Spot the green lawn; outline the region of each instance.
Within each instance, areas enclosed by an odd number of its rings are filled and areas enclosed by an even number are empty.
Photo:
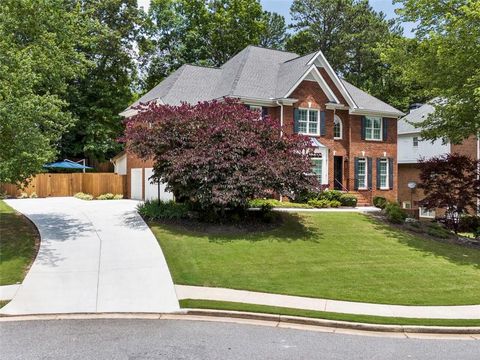
[[[179,301],[182,308],[212,309],[241,311],[272,314],[305,317],[342,321],[376,324],[403,325],[445,326],[480,326],[480,319],[432,319],[410,318],[380,317],[381,316],[358,315],[318,311],[269,306],[250,304],[218,301],[202,300],[185,299]]]
[[[4,202],[0,200],[0,285],[5,285],[14,284],[23,280],[27,268],[32,261],[35,254],[35,240],[37,236],[36,228],[25,218],[17,213]]]
[[[263,233],[236,235],[211,235],[185,230],[176,225],[150,224],[165,254],[175,283],[179,284],[222,287],[304,296],[367,302],[399,304],[447,305],[480,303],[480,251],[419,238],[406,234],[382,224],[370,217],[356,213],[321,212],[315,213],[283,214],[287,218],[281,227]]]

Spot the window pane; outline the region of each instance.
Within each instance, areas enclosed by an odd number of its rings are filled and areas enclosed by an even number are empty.
[[[317,126],[318,126],[316,122],[310,122],[309,125],[309,133],[312,134],[316,134],[317,132]]]
[[[312,159],[312,172],[316,175],[319,182],[321,183],[322,181],[322,159]]]
[[[373,135],[373,139],[380,139],[380,129],[374,129]]]
[[[307,133],[307,123],[305,122],[299,122],[298,124],[298,128],[299,132],[303,133]]]
[[[376,129],[380,129],[381,127],[381,119],[377,118],[373,119],[374,128]]]
[[[366,188],[366,164],[365,159],[360,159],[358,162],[357,174],[358,176],[358,187],[361,188]]]
[[[378,172],[379,170],[380,183],[380,187],[383,188],[387,188],[388,186],[388,164],[386,159],[382,159],[381,161],[380,159],[379,167]]]
[[[318,111],[314,110],[309,110],[309,133],[312,134],[316,134],[318,131]]]
[[[299,121],[302,121],[306,122],[307,120],[307,110],[299,110]]]

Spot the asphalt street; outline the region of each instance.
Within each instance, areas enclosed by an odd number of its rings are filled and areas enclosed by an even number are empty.
[[[480,359],[480,340],[457,340],[401,339],[384,337],[338,334],[230,323],[174,320],[112,320],[60,320],[4,322],[0,324],[0,356],[3,360],[12,359],[83,359],[127,359],[132,360],[149,359],[329,359],[419,359],[426,360],[459,359],[463,360]]]
[[[0,356],[1,360],[20,359],[24,360],[33,359],[127,359],[132,360],[149,359],[316,359],[379,359],[383,360],[416,359],[428,360],[457,359],[461,360],[480,359],[480,340],[445,340],[393,338],[327,333],[271,327],[229,323],[176,320],[126,320],[96,319],[94,320],[60,320],[0,322]]]

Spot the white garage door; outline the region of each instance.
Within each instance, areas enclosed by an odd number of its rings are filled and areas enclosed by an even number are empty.
[[[151,200],[158,199],[158,194],[160,191],[160,200],[165,201],[174,200],[173,193],[172,193],[165,190],[166,184],[164,183],[160,183],[160,189],[157,182],[153,182],[150,178],[153,174],[153,168],[145,168],[145,200]]]
[[[142,200],[142,168],[132,168],[131,171],[131,198],[137,200]]]

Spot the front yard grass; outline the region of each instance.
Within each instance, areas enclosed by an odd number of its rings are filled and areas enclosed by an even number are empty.
[[[283,214],[285,218],[283,224],[277,228],[259,233],[216,234],[184,229],[179,225],[151,223],[151,227],[163,250],[174,280],[176,284],[220,287],[312,297],[376,303],[418,305],[460,305],[480,303],[480,251],[420,238],[393,228],[365,215],[357,213],[336,213],[332,212]]]
[[[185,299],[180,301],[181,308],[202,309],[209,309],[226,310],[248,312],[282,315],[315,318],[330,320],[375,324],[402,325],[445,326],[480,326],[480,319],[433,319],[411,318],[389,317],[350,314],[298,309],[260,305],[242,303],[206,300]]]
[[[28,267],[31,263],[35,255],[36,251],[35,243],[38,238],[38,233],[34,226],[24,217],[16,212],[3,201],[0,200],[0,285],[7,285],[14,284],[18,282],[22,282]]]

